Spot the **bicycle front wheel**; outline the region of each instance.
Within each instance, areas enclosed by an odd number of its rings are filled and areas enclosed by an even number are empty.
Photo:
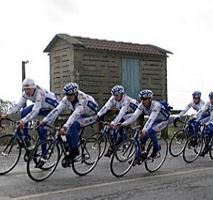
[[[92,138],[91,137],[87,138],[84,138],[80,140],[79,146],[78,148],[80,152],[79,156],[76,157],[72,162],[72,168],[75,174],[82,176],[86,175],[92,171],[95,167],[99,159],[100,153],[100,144],[96,138]]]
[[[9,173],[17,164],[20,158],[21,152],[21,147],[15,136],[11,134],[5,134],[7,135],[2,135],[0,138],[0,175],[3,175]]]
[[[55,141],[52,139],[48,139],[41,142],[37,145],[35,147],[31,153],[29,159],[27,163],[27,172],[29,177],[33,180],[38,182],[47,179],[55,170],[58,164],[60,157],[60,149],[58,144],[55,144]],[[42,150],[43,147],[43,152]],[[44,150],[45,148],[45,152]]]
[[[209,145],[209,155],[212,160],[213,160],[213,138],[211,138]]]
[[[169,151],[172,156],[175,157],[179,156],[183,151],[185,145],[187,140],[187,136],[186,132],[182,129],[183,130],[179,130],[176,132],[175,133],[171,139],[169,145]]]
[[[197,159],[202,150],[203,146],[203,142],[202,135],[200,134],[196,134],[198,135],[193,135],[189,137],[184,148],[183,153],[183,158],[185,162],[190,163],[191,163]]]
[[[159,155],[155,158],[151,158],[150,156],[152,152],[150,151],[153,149],[153,145],[152,140],[150,144],[151,145],[149,145],[147,150],[148,154],[148,156],[145,162],[145,167],[147,171],[152,172],[150,173],[157,171],[160,167],[161,169],[161,167],[165,161],[168,153],[168,144],[167,140],[163,138],[159,138],[158,141],[160,148]]]
[[[121,177],[125,175],[131,168],[133,165],[136,155],[136,148],[137,150],[136,144],[135,144],[133,139],[127,139],[119,144],[114,151],[111,159],[110,166],[111,173],[116,177]]]
[[[105,138],[103,134],[100,130],[100,132],[96,132],[92,134],[91,134],[90,138],[94,138],[98,140],[97,141],[100,145],[100,152],[99,159],[101,158],[106,150],[107,146],[107,141],[106,136]],[[96,148],[96,144],[95,142],[93,147]]]

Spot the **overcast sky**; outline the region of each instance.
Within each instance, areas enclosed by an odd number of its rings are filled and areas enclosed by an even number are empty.
[[[212,80],[213,74],[213,0],[207,0],[203,1],[197,0],[99,0],[8,0],[0,2],[0,23],[1,27],[0,36],[0,66],[1,70],[0,77],[0,98],[4,100],[15,101],[19,99],[21,94],[21,84],[22,74],[21,61],[30,60],[26,67],[26,76],[32,78],[41,86],[49,89],[49,56],[42,52],[57,33],[65,33],[70,35],[135,43],[146,44],[152,44],[173,52],[175,54],[169,56],[167,65],[168,67],[168,99],[175,109],[182,109],[191,99],[191,95],[194,90],[201,90],[204,101],[208,100],[208,93],[213,90]]]

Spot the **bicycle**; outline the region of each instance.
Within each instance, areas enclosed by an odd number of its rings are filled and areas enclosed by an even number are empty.
[[[98,132],[92,133],[90,137],[93,137],[97,139],[97,140],[100,144],[101,151],[100,152],[99,158],[101,158],[104,154],[105,153],[107,148],[109,148],[109,149],[112,153],[116,146],[117,145],[121,142],[120,138],[116,144],[115,145],[114,139],[112,133],[109,128],[110,122],[108,121],[99,121],[102,125],[102,129]],[[124,131],[125,138],[130,138],[132,137],[134,133],[133,130],[129,127],[123,127],[125,128]],[[117,129],[116,131],[118,131]]]
[[[188,137],[185,145],[183,151],[183,158],[185,162],[190,163],[194,162],[198,157],[203,149],[203,145],[205,140],[206,140],[205,133],[205,124],[200,124],[199,130],[201,130],[197,133],[195,133]]]
[[[75,174],[80,175],[78,176],[83,176],[91,172],[95,167],[98,161],[100,152],[100,145],[95,138],[89,137],[84,137],[83,135],[84,127],[79,134],[79,142],[78,147],[80,154],[73,160],[67,159],[66,155],[68,155],[69,147],[66,141],[66,137],[59,134],[59,127],[53,127],[45,125],[51,129],[55,132],[55,137],[50,139],[45,140],[36,145],[31,154],[29,159],[27,163],[27,172],[29,177],[33,180],[38,182],[46,179],[51,176],[56,169],[61,158],[64,154],[64,157],[61,162],[63,168],[71,167]],[[42,146],[45,146],[46,150],[43,154],[42,152]],[[43,160],[45,156],[45,161]]]
[[[213,160],[213,135],[210,140],[209,142],[208,138],[208,136],[205,131],[205,140],[204,138],[205,145],[208,149],[209,157],[210,155],[211,160]]]
[[[182,127],[182,128],[178,130],[175,132],[174,133],[169,143],[169,151],[172,157],[177,157],[182,153],[188,137],[193,134],[193,132],[190,127],[190,125],[186,120],[185,118],[185,121],[183,121],[179,119],[178,122],[180,122]],[[177,125],[178,124],[174,123],[174,127],[177,127]]]
[[[20,130],[16,129],[16,124],[17,122],[9,118],[5,118],[0,120],[0,127],[3,128],[7,125],[6,124],[10,126],[13,132],[10,134],[4,134],[0,136],[0,175],[4,175],[8,173],[13,170],[19,161],[23,149],[25,150],[24,159],[25,163],[28,160],[30,153],[32,149],[28,147],[23,137],[23,133]],[[34,130],[34,128],[32,127],[23,127],[29,130]],[[6,125],[2,125],[3,121],[7,121],[8,122],[4,124]],[[37,138],[36,143],[37,145],[39,138],[38,140]]]
[[[149,139],[150,140],[146,142],[149,144],[145,146],[141,144],[141,140],[138,137],[138,136],[140,129],[135,129],[134,137],[126,140],[119,144],[112,155],[110,166],[111,173],[116,177],[121,177],[125,175],[132,167],[136,165],[140,165],[144,162],[146,170],[151,173],[157,171],[162,166],[166,159],[168,152],[168,144],[167,140],[161,137],[157,139],[161,148],[159,153],[157,157],[153,158],[150,156],[152,152],[151,151],[153,148],[153,142]]]

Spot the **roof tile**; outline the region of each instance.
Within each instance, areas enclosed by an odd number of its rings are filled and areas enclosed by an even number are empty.
[[[147,44],[130,43],[124,42],[120,42],[109,40],[105,40],[95,39],[77,36],[70,36],[66,34],[57,34],[43,52],[48,52],[51,47],[55,41],[59,38],[66,40],[67,42],[77,46],[83,46],[84,48],[98,50],[108,51],[125,53],[136,54],[142,54],[151,55],[164,56],[168,53],[172,54],[173,53],[169,51],[158,47],[153,45]]]

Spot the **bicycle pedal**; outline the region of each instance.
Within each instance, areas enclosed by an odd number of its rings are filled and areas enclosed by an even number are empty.
[[[62,167],[65,168],[71,167],[71,164],[70,159],[68,159],[64,157],[61,162]]]
[[[138,157],[137,159],[135,159],[132,166],[141,165],[142,163]]]

